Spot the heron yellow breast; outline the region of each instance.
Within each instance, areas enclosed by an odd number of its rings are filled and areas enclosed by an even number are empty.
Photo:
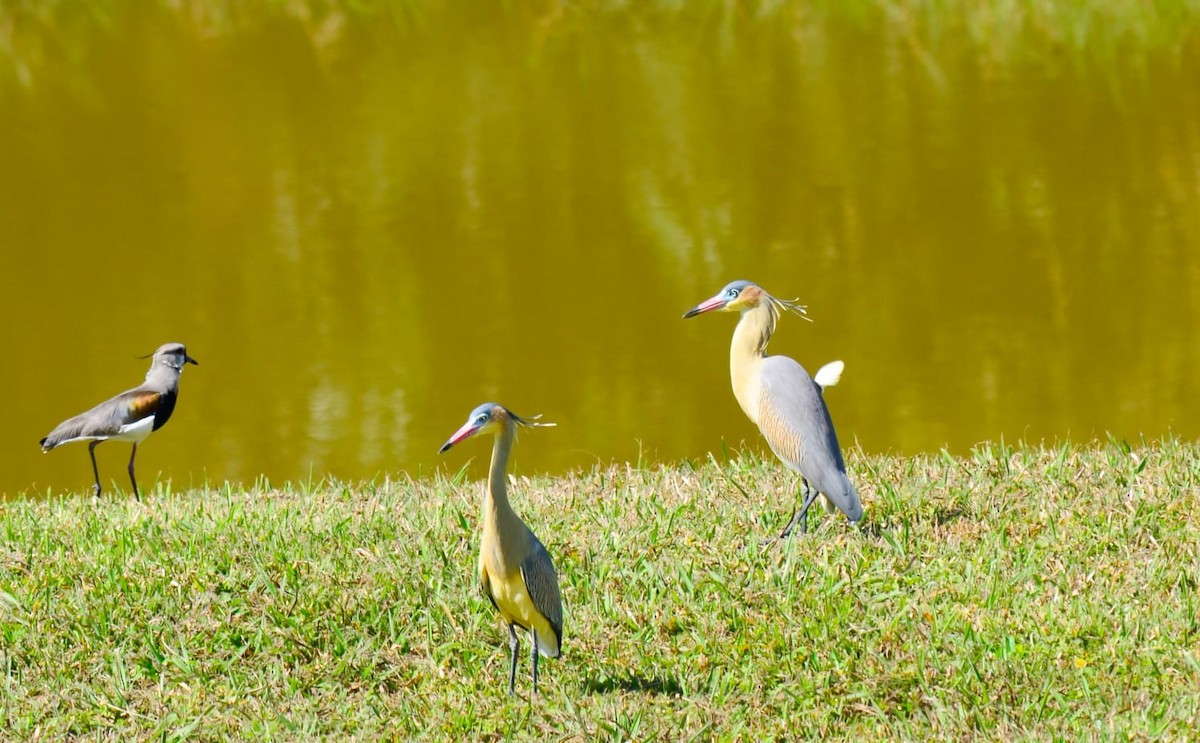
[[[480,567],[482,579],[505,622],[514,623],[524,628],[533,630],[537,633],[539,647],[543,655],[553,656],[557,655],[557,635],[550,623],[537,607],[529,593],[519,569],[504,573],[489,570],[485,557],[481,555]]]
[[[731,381],[733,392],[742,410],[753,423],[760,425],[760,414],[759,403],[762,385],[757,360],[750,358],[735,358],[731,364]]]

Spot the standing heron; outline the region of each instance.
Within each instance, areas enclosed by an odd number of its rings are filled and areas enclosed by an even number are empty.
[[[715,310],[741,313],[733,335],[730,353],[730,369],[733,392],[742,410],[758,427],[776,456],[801,476],[803,504],[778,537],[786,538],[799,520],[802,533],[807,531],[807,511],[816,496],[821,494],[826,511],[832,513],[838,508],[853,522],[860,520],[863,512],[856,490],[847,475],[843,458],[822,392],[823,387],[836,383],[841,371],[840,362],[832,362],[818,374],[821,384],[814,381],[799,363],[789,357],[765,355],[766,348],[781,313],[790,310],[807,319],[804,307],[795,302],[775,298],[754,282],[732,281],[717,294],[685,313],[684,319]]]
[[[169,421],[177,400],[179,378],[186,363],[198,365],[197,361],[188,356],[184,344],[170,343],[161,346],[151,355],[152,361],[143,384],[133,389],[123,392],[85,412],[62,422],[40,441],[43,453],[67,443],[86,440],[91,442],[88,448],[95,478],[94,495],[98,497],[102,489],[94,453],[95,448],[101,441],[112,440],[131,441],[133,445],[128,470],[135,497],[140,500],[134,465],[138,444]]]
[[[562,608],[557,576],[551,557],[536,536],[512,509],[508,499],[506,481],[507,462],[518,427],[553,426],[553,423],[538,423],[535,418],[521,418],[499,404],[486,403],[474,409],[465,424],[448,439],[438,452],[443,453],[458,442],[478,434],[494,433],[494,442],[487,490],[483,503],[483,523],[479,562],[480,579],[483,592],[497,609],[508,626],[511,652],[509,694],[514,693],[519,646],[516,626],[530,632],[533,691],[537,691],[539,653],[551,658],[559,658],[562,638]]]

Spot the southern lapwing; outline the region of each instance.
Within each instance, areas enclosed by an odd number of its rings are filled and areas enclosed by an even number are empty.
[[[152,355],[152,362],[144,383],[133,389],[123,392],[87,411],[62,422],[40,441],[44,453],[64,444],[79,441],[90,441],[89,448],[95,480],[94,496],[99,496],[102,490],[94,452],[96,445],[105,440],[131,441],[133,445],[128,470],[135,496],[140,500],[134,465],[138,444],[168,421],[175,407],[177,397],[179,378],[185,363],[199,365],[197,361],[188,356],[184,344],[168,343],[158,348]]]

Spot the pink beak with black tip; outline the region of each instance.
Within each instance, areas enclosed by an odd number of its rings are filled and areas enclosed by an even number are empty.
[[[721,295],[717,295],[703,302],[686,312],[683,316],[684,319],[692,317],[709,311],[722,309],[728,304],[728,300]]]
[[[444,453],[454,445],[468,438],[478,431],[483,425],[477,424],[473,421],[469,421],[454,433],[439,449],[439,453]]]

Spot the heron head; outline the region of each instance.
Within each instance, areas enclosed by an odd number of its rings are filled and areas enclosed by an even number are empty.
[[[498,403],[484,403],[473,410],[466,421],[440,448],[438,453],[443,453],[459,442],[473,436],[485,433],[497,433],[504,430],[509,426],[544,427],[556,424],[537,422],[541,415],[528,418],[519,417]]]
[[[739,312],[759,305],[765,299],[771,298],[760,286],[752,282],[744,280],[737,280],[728,284],[712,297],[702,302],[684,314],[683,318],[689,318],[710,311],[735,311]]]

